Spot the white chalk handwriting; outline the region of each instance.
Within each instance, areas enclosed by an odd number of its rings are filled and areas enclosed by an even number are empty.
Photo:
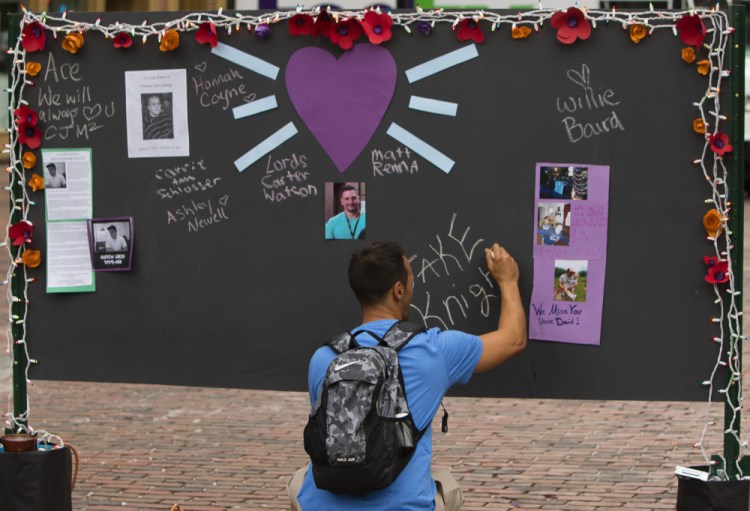
[[[454,327],[457,322],[469,318],[472,313],[477,312],[486,318],[490,315],[492,299],[497,300],[498,296],[492,291],[497,287],[484,265],[484,251],[479,251],[480,257],[475,257],[478,247],[485,240],[470,235],[471,227],[459,228],[457,220],[457,213],[453,213],[447,232],[435,235],[435,241],[428,244],[425,256],[413,255],[410,258],[415,274],[415,280],[422,284],[445,279],[449,277],[456,282],[459,276],[464,283],[468,277],[470,284],[461,284],[458,289],[453,283],[450,291],[444,296],[437,298],[428,289],[420,293],[418,286],[411,307],[418,313],[420,321],[429,326],[436,326],[446,329]],[[477,264],[475,274],[473,267]]]

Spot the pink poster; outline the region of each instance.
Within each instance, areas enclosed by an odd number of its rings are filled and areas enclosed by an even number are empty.
[[[596,345],[600,343],[606,261],[608,210],[609,166],[579,164],[539,163],[536,168],[533,235],[534,277],[529,319],[529,335],[531,339]]]

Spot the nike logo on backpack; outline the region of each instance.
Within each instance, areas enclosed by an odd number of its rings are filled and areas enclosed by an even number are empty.
[[[359,362],[357,361],[352,361],[350,362],[338,365],[335,365],[333,369],[336,371],[338,371],[342,369],[351,365],[356,364]]]

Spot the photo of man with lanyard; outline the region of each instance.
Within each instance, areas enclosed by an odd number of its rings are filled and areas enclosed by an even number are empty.
[[[325,223],[325,239],[365,239],[366,216],[365,211],[362,211],[359,190],[354,186],[350,184],[346,184],[341,189],[339,195],[339,201],[343,211],[332,217]]]

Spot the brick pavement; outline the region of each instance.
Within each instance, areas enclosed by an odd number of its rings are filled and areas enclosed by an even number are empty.
[[[289,473],[306,462],[300,434],[306,419],[307,400],[303,393],[71,382],[37,381],[29,388],[32,427],[56,433],[78,448],[81,458],[78,482],[72,496],[75,511],[142,510],[167,510],[177,502],[186,511],[288,509],[283,486]],[[691,446],[698,440],[705,421],[706,403],[447,398],[445,403],[451,413],[451,432],[446,436],[435,430],[435,465],[451,467],[466,495],[465,511],[534,509],[552,511],[650,511],[675,508],[677,482],[673,472],[675,465],[702,465],[703,457]],[[710,453],[721,451],[721,429],[718,425],[704,443]],[[0,354],[0,388],[11,388],[7,366]],[[745,289],[750,290],[750,258],[745,257]],[[721,405],[715,411],[721,424]]]

